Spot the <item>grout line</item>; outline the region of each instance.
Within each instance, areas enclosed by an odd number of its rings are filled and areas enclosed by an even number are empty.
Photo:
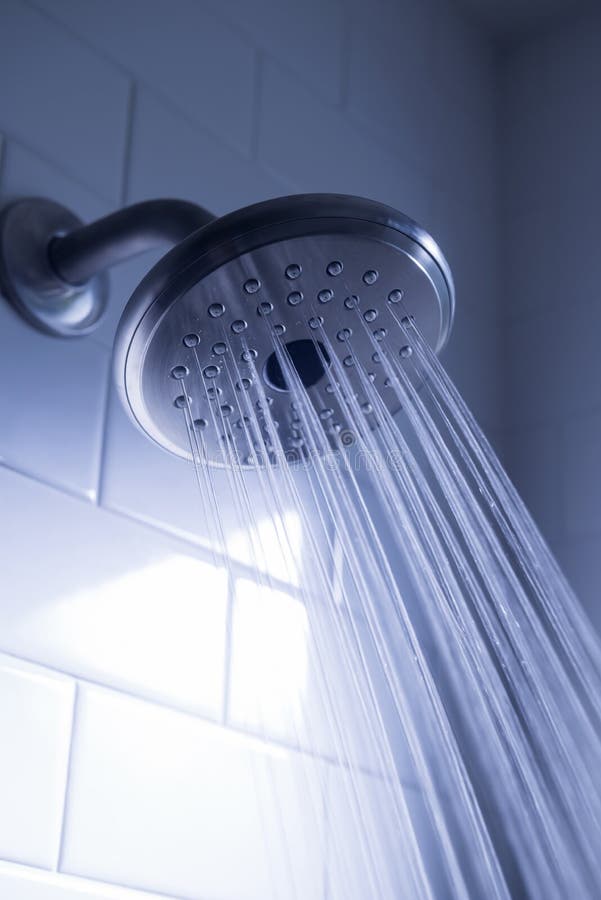
[[[87,895],[93,885],[96,898],[96,885],[104,885],[109,892],[102,895],[107,900],[124,900],[124,892],[127,892],[127,900],[146,900],[146,898],[165,897],[169,900],[185,900],[181,895],[165,894],[149,888],[132,887],[119,882],[109,881],[87,874],[83,875],[67,872],[53,872],[34,863],[23,863],[5,859],[0,859],[0,876],[7,874],[18,879],[24,883],[33,882],[46,886],[59,888],[63,897],[63,890],[68,891],[71,897],[71,890],[77,891],[78,897],[82,891]]]
[[[21,468],[6,459],[0,459],[0,471],[4,469],[43,487],[54,491],[70,499],[79,501],[88,505],[95,503],[91,493],[86,493],[67,486],[61,483],[52,481],[26,469]]]
[[[211,727],[234,734],[252,741],[267,749],[279,749],[312,760],[345,770],[352,769],[365,775],[386,781],[386,774],[375,770],[362,763],[353,764],[339,761],[332,755],[295,744],[274,736],[266,736],[264,731],[256,732],[250,728],[230,722],[226,726],[217,719],[161,699],[138,693],[130,689],[99,681],[38,660],[34,658],[5,649],[0,644],[0,654],[11,659],[34,666],[54,674],[64,676],[72,680],[79,686],[89,687],[132,700],[139,703],[183,716],[196,722],[200,722]],[[419,787],[416,783],[408,779],[399,779],[406,787]]]
[[[9,143],[26,151],[52,169],[58,174],[89,194],[92,199],[105,206],[107,212],[114,207],[115,197],[110,198],[106,195],[99,193],[97,189],[78,175],[64,167],[54,158],[46,155],[40,148],[29,143],[3,125],[2,132],[4,139],[4,157]]]
[[[127,202],[129,183],[131,172],[131,167],[134,121],[136,112],[137,100],[137,91],[135,79],[131,78],[130,82],[127,103],[127,117],[124,141],[124,148],[120,198],[121,205],[125,206]]]
[[[184,120],[197,132],[210,138],[227,149],[240,159],[248,161],[251,156],[251,147],[243,149],[191,115],[188,110],[181,106],[157,86],[129,70],[121,63],[104,52],[84,36],[43,7],[38,7],[35,0],[24,0],[29,7],[75,38],[129,80],[135,77],[137,84],[159,99],[161,103]],[[344,113],[347,122],[353,131],[365,138],[367,133],[367,138],[373,146],[400,164],[410,166],[421,176],[434,181],[438,173],[428,173],[420,166],[420,161],[404,154],[390,137],[389,133],[384,127],[379,138],[372,138],[371,130],[378,127],[377,123],[351,113],[345,108]],[[335,90],[336,98],[333,100],[318,90],[293,67],[280,57],[263,48],[260,52],[264,60],[268,60],[276,65],[288,76],[294,78],[297,83],[327,109],[334,109],[341,113],[340,94],[340,83]],[[235,24],[221,13],[211,1],[211,16],[244,38],[254,40],[248,30]],[[289,174],[273,170],[258,160],[254,161],[263,172],[291,181]]]
[[[160,88],[126,67],[123,63],[98,46],[67,22],[44,7],[37,4],[36,0],[22,0],[30,9],[51,23],[55,27],[65,32],[127,80],[135,79],[138,86],[143,88],[156,97],[173,112],[174,111],[201,133],[210,137],[242,159],[248,160],[248,149],[242,151],[239,145],[231,142],[209,126],[202,123],[209,121],[205,115],[202,122],[195,118]],[[219,18],[213,9],[210,14],[217,22]],[[237,30],[228,22],[228,26],[232,30]]]
[[[325,770],[322,786],[322,811],[323,835],[323,900],[330,900],[331,896],[331,885],[330,870],[332,857],[331,836],[331,827],[329,813],[329,807],[330,783],[332,775],[331,771]]]
[[[64,851],[66,831],[66,826],[71,788],[71,778],[73,751],[77,721],[78,704],[79,686],[77,681],[73,682],[73,698],[71,720],[71,728],[69,744],[67,756],[67,765],[61,822],[61,825],[55,871],[59,872],[61,870],[64,856]]]
[[[222,721],[223,727],[228,727],[229,719],[230,689],[231,679],[232,657],[232,642],[233,620],[235,596],[235,582],[228,572],[228,584],[226,606],[225,633],[223,673]]]
[[[155,534],[186,549],[191,555],[208,563],[216,563],[225,568],[230,564],[240,577],[254,578],[263,573],[241,560],[225,556],[216,549],[177,532],[161,526],[141,515],[123,511],[117,508],[98,503],[98,508],[108,515],[116,517],[134,526],[149,530]],[[0,471],[5,470],[66,497],[89,505],[94,503],[93,498],[20,468],[5,460],[0,459]],[[281,580],[276,576],[270,576],[275,588],[299,599],[302,592],[302,587]]]
[[[186,900],[182,895],[175,895],[171,893],[166,893],[157,889],[144,888],[138,885],[131,883],[102,879],[96,876],[86,874],[84,875],[79,875],[75,873],[59,873],[66,875],[72,875],[76,878],[82,878],[87,880],[96,884],[106,885],[110,888],[116,888],[127,891],[136,892],[131,900],[136,900],[135,894],[139,894],[142,899],[148,898],[160,898],[166,900]]]

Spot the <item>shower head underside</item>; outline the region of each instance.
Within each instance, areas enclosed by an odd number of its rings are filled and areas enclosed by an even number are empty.
[[[287,384],[279,361],[285,352],[317,413],[322,417],[331,447],[337,447],[340,435],[352,428],[331,387],[337,356],[359,403],[364,400],[359,368],[364,369],[378,388],[385,379],[376,348],[380,341],[401,360],[406,339],[398,323],[401,317],[410,316],[429,345],[438,352],[446,342],[452,322],[454,302],[453,286],[448,266],[434,241],[417,224],[389,207],[359,198],[334,195],[299,195],[254,205],[211,222],[170,251],[140,284],[125,309],[115,341],[115,375],[125,406],[140,428],[160,446],[184,458],[193,459],[191,436],[198,432],[205,460],[214,465],[224,465],[223,441],[231,443],[228,457],[249,465],[257,463],[244,413],[249,410],[260,423],[266,406],[288,461],[301,460],[306,452],[299,436],[294,386]],[[382,391],[382,400],[394,414],[398,408],[396,391]]]

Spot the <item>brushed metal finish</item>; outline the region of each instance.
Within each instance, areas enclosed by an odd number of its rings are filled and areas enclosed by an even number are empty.
[[[279,330],[284,343],[320,337],[320,331],[311,329],[310,320],[321,316],[323,333],[341,362],[350,355],[347,343],[339,338],[340,329],[350,328],[353,353],[366,364],[376,383],[385,379],[372,359],[375,347],[357,317],[370,311],[369,330],[386,329],[388,345],[400,348],[405,342],[391,311],[413,316],[424,337],[438,352],[445,343],[452,323],[454,298],[449,268],[431,238],[418,226],[395,211],[370,201],[331,195],[307,195],[262,203],[212,223],[169,253],[144,280],[128,304],[118,330],[115,352],[115,375],[127,410],[141,429],[164,449],[191,460],[185,412],[177,400],[187,394],[193,419],[207,421],[202,437],[210,463],[221,466],[223,455],[220,440],[235,440],[239,458],[252,464],[253,446],[249,446],[244,428],[237,427],[247,398],[256,407],[260,400],[255,378],[262,378],[273,418],[279,423],[279,433],[290,460],[302,457],[290,394],[264,382],[265,366],[274,349],[273,328]],[[351,427],[328,390],[328,371],[308,390],[317,412],[328,411],[326,428],[333,448],[338,447],[338,434]],[[361,401],[361,387],[356,371],[346,369]],[[396,412],[394,390],[382,394],[392,412]],[[249,378],[243,404],[236,385]],[[393,291],[402,291],[402,303],[392,304],[388,298]],[[185,346],[186,335],[198,335],[197,346]],[[257,353],[253,364],[242,360],[247,350]],[[342,272],[334,274],[331,262],[342,263]],[[324,290],[333,292],[327,303],[320,300]]]
[[[27,198],[8,205],[0,215],[0,289],[18,313],[32,325],[45,333],[61,337],[74,337],[86,335],[96,327],[105,311],[109,295],[108,276],[103,272],[81,285],[69,285],[55,273],[50,263],[48,249],[51,240],[81,226],[81,221],[70,211],[59,204],[44,198]]]

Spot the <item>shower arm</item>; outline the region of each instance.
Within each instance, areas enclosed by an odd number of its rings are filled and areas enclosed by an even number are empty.
[[[203,208],[190,202],[177,199],[157,199],[143,201],[121,209],[91,223],[74,229],[65,235],[51,238],[48,249],[50,263],[57,276],[70,285],[82,285],[94,276],[110,267],[147,250],[163,245],[175,245],[213,220],[215,216]]]
[[[58,337],[74,337],[88,334],[98,326],[109,301],[107,269],[149,249],[177,244],[212,221],[216,217],[201,206],[179,199],[161,199],[142,201],[112,213],[89,224],[84,224],[69,210],[56,202],[43,198],[24,198],[7,205],[0,215],[0,290],[19,315],[39,330]]]

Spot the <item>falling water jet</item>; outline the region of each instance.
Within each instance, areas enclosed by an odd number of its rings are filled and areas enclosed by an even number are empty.
[[[217,220],[198,207],[178,201],[149,201],[85,226],[59,204],[30,198],[8,206],[0,220],[0,283],[13,307],[36,328],[68,338],[92,332],[108,302],[104,268],[159,241],[176,244],[137,288],[123,315],[116,338],[114,373],[125,407],[138,427],[160,447],[193,462],[203,517],[214,519],[218,548],[234,578],[223,511],[227,506],[247,530],[259,587],[268,596],[274,589],[266,546],[258,527],[255,492],[272,515],[276,542],[285,561],[296,553],[282,522],[287,507],[297,510],[312,556],[298,591],[311,621],[316,652],[315,672],[332,740],[327,763],[342,773],[346,814],[330,820],[331,866],[342,881],[330,883],[330,898],[358,895],[382,898],[597,898],[601,893],[601,788],[595,776],[601,769],[601,648],[545,544],[436,355],[448,338],[455,307],[451,275],[439,248],[418,225],[387,206],[336,195],[306,195],[261,203]],[[321,826],[322,786],[313,779],[312,753],[321,727],[312,707],[293,726],[292,741],[301,754],[303,786],[316,827]],[[291,850],[286,846],[287,895],[298,898]],[[366,772],[357,735],[362,733],[377,766]],[[340,597],[331,561],[336,553],[345,563]],[[276,805],[285,830],[285,812],[274,784]],[[417,789],[425,816],[409,803]],[[354,468],[359,457],[367,462],[365,473]],[[384,805],[392,812],[383,829]],[[309,499],[299,487],[305,477]]]

